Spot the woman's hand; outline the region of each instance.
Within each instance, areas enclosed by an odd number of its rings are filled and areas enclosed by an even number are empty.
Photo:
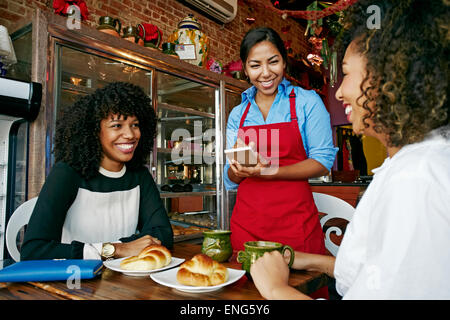
[[[230,164],[230,168],[235,176],[242,179],[244,178],[251,177],[256,177],[261,176],[261,172],[264,167],[268,166],[263,164],[258,160],[258,161],[257,165],[252,167],[247,167],[240,165],[237,161],[233,160],[232,160]]]
[[[233,159],[230,164],[230,169],[232,170],[232,174],[239,179],[243,179],[249,177],[256,177],[260,176],[263,169],[268,167],[270,164],[268,160],[258,154],[257,155],[257,162],[256,166],[249,167],[243,166]],[[242,140],[238,138],[234,148],[242,147],[246,146]],[[254,151],[255,147],[254,142],[250,142],[249,145]]]
[[[254,284],[262,296],[266,299],[280,299],[284,300],[291,299],[312,299],[299,291],[288,284],[289,276],[289,270],[288,263],[285,256],[284,258],[279,251],[275,250],[271,252],[267,252],[261,257],[254,262],[251,266],[250,271]]]
[[[289,270],[288,266],[280,252],[275,250],[271,252],[266,252],[263,256],[258,259],[251,265],[250,272],[255,285],[262,296],[267,299],[277,299],[272,295],[281,288],[289,287],[288,282],[289,274]]]
[[[115,247],[116,251],[115,253],[115,257],[120,258],[120,257],[135,256],[137,255],[146,247],[153,244],[161,245],[161,241],[149,235],[144,236],[139,238],[133,241],[121,243],[112,243]]]

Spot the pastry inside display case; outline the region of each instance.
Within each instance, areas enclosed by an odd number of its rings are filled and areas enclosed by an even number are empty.
[[[199,226],[210,228],[216,228],[216,226],[215,215],[212,214],[208,211],[198,211],[200,212],[184,213],[169,213],[170,220],[171,219],[175,221],[187,223],[194,225]]]
[[[177,242],[183,241],[187,240],[200,238],[199,235],[202,235],[203,231],[206,231],[211,229],[196,226],[188,225],[184,225],[180,224],[172,223],[172,228],[174,236],[174,241]]]
[[[208,191],[211,193],[199,192],[193,192],[189,194],[185,193],[176,197],[174,194],[161,193],[161,197],[166,208],[172,224],[177,224],[186,227],[190,226],[211,229],[217,229],[218,225],[216,197],[216,191]],[[198,238],[202,237],[202,230],[193,228],[192,230],[198,230],[198,232],[193,232],[190,234],[190,238]],[[179,237],[174,233],[174,240],[179,242]]]

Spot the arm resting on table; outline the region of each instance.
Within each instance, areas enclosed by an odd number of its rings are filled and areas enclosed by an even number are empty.
[[[305,270],[318,271],[324,273],[333,278],[334,278],[334,269],[336,257],[332,256],[300,252],[296,251],[295,256],[294,262],[292,266],[293,269],[301,270]]]

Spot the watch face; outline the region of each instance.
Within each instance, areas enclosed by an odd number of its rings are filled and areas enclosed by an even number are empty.
[[[112,244],[108,243],[104,245],[102,249],[102,255],[105,257],[109,257],[114,255],[115,248]]]

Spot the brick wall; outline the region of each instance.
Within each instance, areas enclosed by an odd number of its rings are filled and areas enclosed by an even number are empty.
[[[210,56],[224,63],[239,59],[239,48],[241,40],[246,31],[255,26],[265,25],[270,26],[279,32],[283,39],[292,41],[291,46],[294,52],[304,55],[308,52],[309,46],[304,36],[304,28],[297,22],[290,18],[284,20],[278,15],[261,5],[256,6],[247,4],[245,0],[238,0],[238,11],[235,19],[224,26],[213,21],[175,0],[85,0],[90,14],[88,21],[83,22],[95,27],[100,16],[107,15],[117,17],[121,20],[122,26],[135,25],[142,22],[156,24],[163,33],[163,43],[177,27],[178,22],[192,12],[202,25],[202,29],[210,39],[211,46],[210,51]],[[6,26],[11,33],[30,21],[34,8],[39,8],[45,10],[52,10],[52,0],[0,0],[0,24]],[[246,17],[252,17],[256,20],[251,26],[246,23]],[[290,26],[290,31],[284,35],[281,31],[282,27]]]

